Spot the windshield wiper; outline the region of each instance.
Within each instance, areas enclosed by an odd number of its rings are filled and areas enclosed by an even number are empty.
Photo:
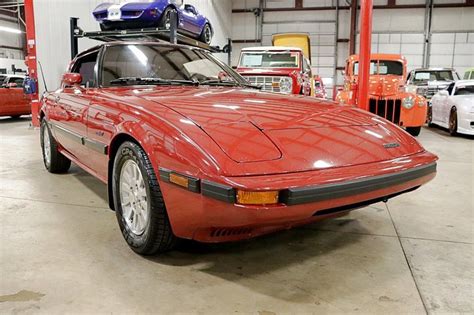
[[[110,81],[109,83],[112,85],[119,85],[121,84],[132,85],[136,84],[141,85],[198,85],[200,82],[189,80],[183,80],[165,79],[153,77],[122,77]]]
[[[199,81],[199,84],[202,85],[207,85],[226,86],[233,86],[246,87],[258,89],[260,89],[263,87],[245,83],[241,83],[234,81],[211,80],[205,80],[203,81]]]

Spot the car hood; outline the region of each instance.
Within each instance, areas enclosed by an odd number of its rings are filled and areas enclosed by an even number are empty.
[[[288,96],[261,92],[254,90],[196,87],[198,88],[160,88],[150,91],[135,91],[129,95],[142,99],[151,112],[156,105],[166,106],[182,115],[185,122],[196,125],[206,133],[234,163],[232,167],[221,170],[226,175],[252,175],[304,171],[332,167],[340,167],[391,159],[419,152],[424,150],[412,137],[394,125],[372,114],[356,109],[337,105],[333,102],[298,96]]]

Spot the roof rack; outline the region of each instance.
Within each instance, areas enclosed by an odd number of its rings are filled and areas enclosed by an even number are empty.
[[[170,28],[151,28],[133,29],[102,31],[91,31],[93,32],[83,31],[78,25],[79,18],[73,17],[70,18],[71,57],[73,60],[78,53],[78,39],[83,38],[88,38],[104,42],[117,41],[137,40],[160,41],[164,41],[176,44],[182,44],[201,48],[214,53],[224,53],[228,54],[228,63],[231,63],[232,42],[229,37],[227,45],[221,48],[218,46],[212,46],[198,40],[178,33],[176,27],[177,23],[172,21],[176,21],[177,17],[176,13],[173,10],[170,17]]]

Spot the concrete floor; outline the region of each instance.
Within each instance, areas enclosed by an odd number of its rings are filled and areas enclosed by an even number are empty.
[[[203,313],[217,314],[248,313],[263,315],[290,313],[419,313],[474,312],[473,198],[474,192],[474,142],[472,138],[460,137],[452,138],[444,130],[424,128],[419,139],[425,147],[440,156],[438,176],[434,181],[414,192],[397,198],[386,204],[382,203],[353,212],[348,216],[240,243],[217,245],[189,243],[177,250],[155,258],[143,258],[133,253],[124,242],[118,229],[114,213],[107,208],[105,186],[75,166],[65,175],[48,174],[42,164],[37,130],[28,129],[29,119],[0,119],[0,176],[1,234],[0,313]]]

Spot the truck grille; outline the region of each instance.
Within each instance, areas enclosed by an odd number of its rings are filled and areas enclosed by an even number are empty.
[[[428,87],[426,94],[426,98],[431,99],[440,89],[441,88],[435,87]]]
[[[254,85],[261,86],[263,91],[274,92],[280,93],[280,82],[281,76],[245,76],[250,83]]]
[[[390,121],[396,124],[400,124],[401,103],[401,99],[375,99],[369,98],[369,111]]]

